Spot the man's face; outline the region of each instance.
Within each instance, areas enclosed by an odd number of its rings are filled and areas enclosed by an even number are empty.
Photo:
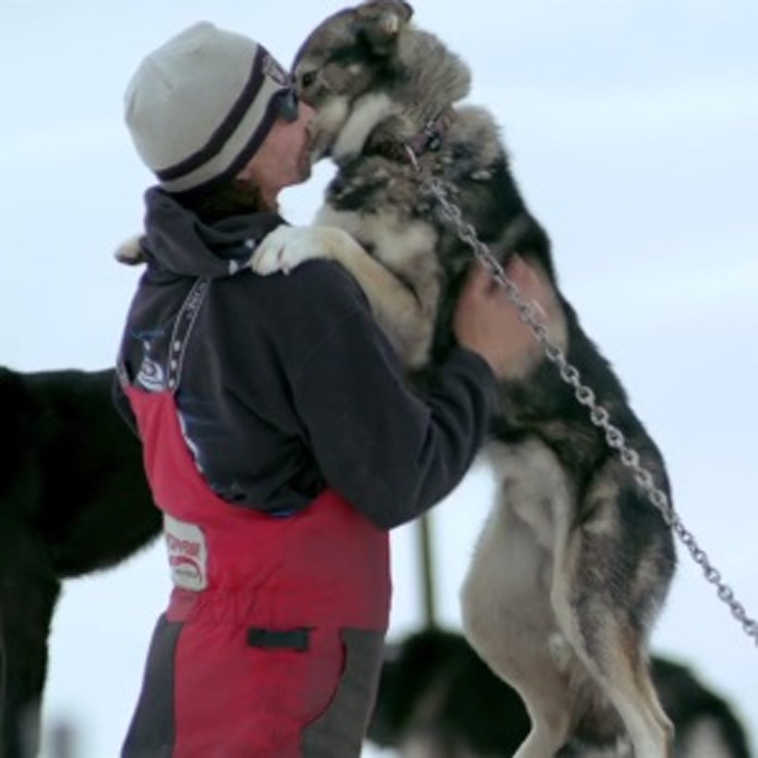
[[[305,181],[311,173],[309,125],[314,115],[314,109],[301,101],[298,105],[298,118],[290,123],[281,117],[275,122],[258,151],[237,176],[241,180],[256,185],[265,197],[275,197],[282,188]]]

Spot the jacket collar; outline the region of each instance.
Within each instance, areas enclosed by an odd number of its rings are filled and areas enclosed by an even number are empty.
[[[264,212],[233,216],[211,224],[204,224],[196,214],[183,207],[174,198],[159,187],[153,187],[146,192],[145,237],[141,243],[150,267],[182,276],[217,278],[233,275],[245,267],[257,246],[266,235],[285,221],[276,213]]]

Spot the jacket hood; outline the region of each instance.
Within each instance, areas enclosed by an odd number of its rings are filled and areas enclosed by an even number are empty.
[[[233,275],[247,264],[261,240],[276,227],[286,222],[276,213],[265,212],[232,216],[211,224],[204,224],[197,215],[183,207],[169,194],[158,187],[152,187],[145,194],[146,211],[145,218],[145,235],[140,243],[150,266],[182,276],[217,278]]]

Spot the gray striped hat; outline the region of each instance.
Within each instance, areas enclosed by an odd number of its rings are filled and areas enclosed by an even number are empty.
[[[261,144],[279,115],[293,117],[291,78],[263,46],[244,36],[220,29],[208,22],[200,22],[185,30],[148,55],[140,64],[125,92],[125,119],[138,153],[147,167],[154,172],[163,188],[174,194],[203,189],[236,175],[247,163]],[[289,112],[283,106],[288,100]]]

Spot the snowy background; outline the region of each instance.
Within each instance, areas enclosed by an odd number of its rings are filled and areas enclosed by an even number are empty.
[[[472,65],[475,86],[469,101],[489,106],[503,126],[516,175],[532,210],[551,233],[564,292],[578,309],[586,329],[616,366],[639,413],[667,456],[678,511],[752,615],[758,614],[758,469],[756,465],[758,281],[758,4],[753,0],[596,0],[509,2],[418,0],[415,21],[440,35]],[[137,159],[122,123],[122,96],[127,80],[143,55],[185,26],[202,18],[258,38],[287,65],[311,27],[342,4],[331,0],[132,2],[1,0],[0,85],[4,102],[0,130],[0,222],[4,239],[0,280],[0,361],[13,369],[98,368],[111,364],[137,273],[114,263],[110,254],[121,240],[141,228],[141,193],[152,180]],[[161,546],[155,545],[113,571],[67,583],[53,626],[50,674],[43,708],[46,725],[70,718],[79,726],[78,758],[115,758],[136,700],[148,637],[170,589]],[[654,637],[654,648],[694,666],[706,682],[733,702],[758,745],[758,653],[683,551],[681,569]],[[457,591],[492,492],[487,471],[477,468],[434,513],[440,615],[451,627],[459,624]],[[393,534],[394,603],[391,636],[396,639],[421,624],[415,528],[406,526]],[[307,186],[287,191],[282,199],[285,215],[298,224],[310,220],[332,170],[324,164]]]

